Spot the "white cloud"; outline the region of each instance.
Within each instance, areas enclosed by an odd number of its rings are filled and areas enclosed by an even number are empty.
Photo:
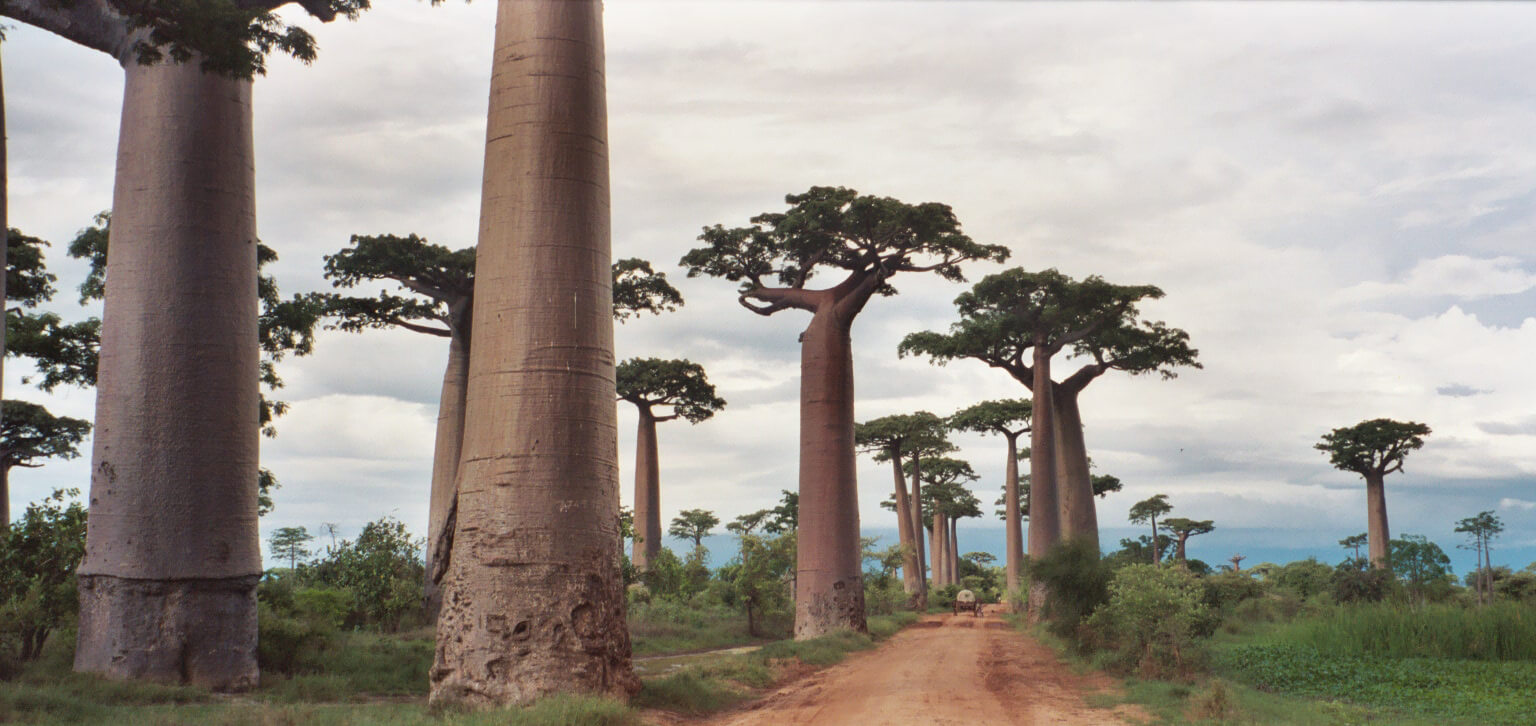
[[[1536,510],[1536,502],[1507,497],[1500,500],[1498,508],[1505,510],[1516,510],[1529,511]]]
[[[1464,255],[1445,255],[1431,259],[1421,260],[1398,281],[1390,283],[1364,282],[1343,290],[1335,300],[1342,305],[1395,297],[1432,297],[1447,296],[1470,299],[1521,293],[1536,287],[1536,273],[1528,272],[1520,259],[1508,256],[1492,258],[1475,258]]]

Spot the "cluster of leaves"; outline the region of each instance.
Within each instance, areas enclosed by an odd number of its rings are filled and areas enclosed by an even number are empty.
[[[1096,609],[1086,623],[1087,637],[1107,659],[1107,664],[1122,671],[1136,670],[1146,676],[1163,677],[1181,674],[1200,665],[1203,657],[1199,641],[1213,630],[1216,621],[1203,601],[1203,589],[1195,575],[1180,567],[1164,568],[1151,565],[1132,565],[1119,570],[1108,584],[1108,602]]]
[[[421,559],[423,540],[410,534],[404,523],[391,517],[385,517],[365,525],[356,540],[344,540],[326,549],[320,558],[309,562],[305,545],[312,539],[303,528],[285,528],[273,534],[273,547],[298,567],[282,571],[270,571],[266,578],[277,583],[266,587],[273,593],[268,602],[284,616],[324,614],[322,620],[344,628],[369,627],[391,632],[423,622],[425,617],[422,601],[424,571]],[[346,607],[302,608],[283,592],[301,592],[306,589],[338,593],[334,595],[311,594],[311,605],[340,598]]]
[[[79,607],[74,574],[84,552],[87,512],[77,501],[65,503],[79,494],[78,490],[58,490],[42,501],[31,504],[19,520],[6,529],[0,529],[0,678],[19,662],[36,659],[50,634],[70,619]]]

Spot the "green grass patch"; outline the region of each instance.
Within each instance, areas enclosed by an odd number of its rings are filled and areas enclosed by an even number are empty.
[[[792,615],[764,616],[762,628],[767,637],[753,637],[748,633],[745,615],[739,611],[722,607],[696,607],[668,600],[657,600],[650,603],[634,603],[629,606],[628,615],[633,653],[637,656],[655,655],[726,648],[763,642],[789,636],[792,631]]]
[[[1495,661],[1536,661],[1536,607],[1515,602],[1501,602],[1478,608],[1467,608],[1456,605],[1436,605],[1415,608],[1399,604],[1365,604],[1339,608],[1324,616],[1300,620],[1276,630],[1271,637],[1277,642],[1310,647],[1324,655],[1396,658],[1435,658]]]
[[[1536,662],[1499,662],[1421,658],[1388,658],[1326,655],[1308,646],[1273,643],[1238,646],[1219,650],[1214,665],[1221,672],[1261,690],[1376,707],[1443,722],[1454,721],[1482,724],[1529,724],[1536,709]]]

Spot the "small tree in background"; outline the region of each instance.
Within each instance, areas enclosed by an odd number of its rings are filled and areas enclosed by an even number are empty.
[[[274,531],[269,539],[269,545],[274,557],[288,560],[290,564],[290,570],[295,570],[299,560],[308,558],[312,553],[305,546],[315,538],[308,533],[305,527],[284,527]]]
[[[1331,463],[1338,469],[1356,473],[1365,478],[1367,491],[1369,552],[1372,565],[1379,569],[1389,569],[1389,530],[1384,489],[1384,475],[1402,470],[1407,453],[1423,447],[1423,438],[1432,432],[1428,426],[1414,422],[1402,422],[1381,418],[1364,421],[1351,427],[1339,428],[1325,434],[1314,448],[1328,453]]]
[[[1339,545],[1344,548],[1352,550],[1352,561],[1361,561],[1360,548],[1366,546],[1368,542],[1368,535],[1365,533],[1360,533],[1339,540]]]
[[[953,430],[997,434],[1006,440],[1006,461],[1003,499],[1005,528],[1005,569],[1006,591],[1011,594],[1020,590],[1024,563],[1023,516],[1019,503],[1021,499],[1018,465],[1019,453],[1018,438],[1031,430],[1029,423],[1032,419],[1032,402],[1024,399],[1004,399],[982,402],[957,412],[949,418],[949,425]],[[1010,605],[1015,608],[1021,607],[1023,603],[1010,600]]]
[[[1158,527],[1157,518],[1171,511],[1172,507],[1167,500],[1167,495],[1159,494],[1132,505],[1129,514],[1129,522],[1140,524],[1151,523],[1153,541],[1152,564],[1160,564],[1162,551],[1158,538]]]
[[[1206,534],[1214,530],[1213,520],[1193,520],[1185,518],[1168,518],[1163,521],[1161,527],[1175,536],[1176,540],[1176,562],[1183,564],[1187,563],[1186,550],[1186,544],[1189,537]]]
[[[692,540],[696,548],[702,546],[702,538],[709,535],[715,527],[720,524],[720,519],[710,511],[701,509],[688,509],[683,511],[673,519],[668,531],[669,536],[684,540]]]
[[[54,458],[72,459],[79,456],[78,446],[91,429],[91,423],[80,419],[53,416],[43,406],[19,400],[5,400],[3,406],[3,425],[0,425],[0,529],[9,523],[9,473],[13,467],[33,468],[41,466],[43,460]]]
[[[1492,594],[1491,540],[1504,530],[1502,522],[1491,510],[1458,521],[1454,531],[1466,534],[1469,542],[1461,548],[1474,550],[1477,558],[1477,576],[1475,583],[1480,603],[1486,603]]]
[[[0,528],[0,677],[8,676],[9,660],[29,661],[37,657],[50,634],[70,617],[78,608],[75,571],[83,555],[87,513],[79,502],[64,503],[80,494],[78,489],[56,490],[44,500],[29,505],[18,520],[7,528]],[[10,413],[10,401],[5,410]]]
[[[1393,573],[1405,583],[1410,595],[1423,605],[1437,588],[1441,590],[1445,589],[1448,577],[1452,572],[1450,559],[1437,544],[1420,535],[1405,535],[1400,539],[1391,540],[1391,561]]]

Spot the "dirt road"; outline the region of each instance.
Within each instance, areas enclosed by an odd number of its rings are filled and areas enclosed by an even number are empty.
[[[1083,695],[1112,686],[1107,678],[1074,674],[1044,647],[1014,631],[998,617],[929,616],[871,651],[857,654],[838,665],[797,680],[748,707],[708,722],[714,726],[825,726],[936,725],[977,726],[1000,724],[1029,725],[1091,725],[1127,723],[1114,711],[1086,707]]]

